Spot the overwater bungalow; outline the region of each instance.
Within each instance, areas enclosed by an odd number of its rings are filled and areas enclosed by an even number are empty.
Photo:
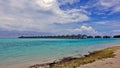
[[[102,38],[102,36],[95,36],[95,38]]]
[[[87,38],[95,38],[92,36],[87,36]]]
[[[103,38],[111,38],[111,36],[103,36]]]
[[[80,34],[76,35],[64,35],[52,36],[22,36],[17,38],[58,38],[65,39],[63,38],[70,39],[86,39],[87,37],[87,35],[83,35]]]

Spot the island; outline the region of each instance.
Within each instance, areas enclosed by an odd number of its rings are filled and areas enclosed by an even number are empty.
[[[21,36],[17,38],[51,38],[58,39],[56,38],[63,39],[81,39],[94,38],[120,38],[120,35],[110,36],[104,35],[106,36],[98,36],[100,35],[95,36],[91,36],[79,34],[77,35],[60,35],[54,36],[56,35],[52,36]]]

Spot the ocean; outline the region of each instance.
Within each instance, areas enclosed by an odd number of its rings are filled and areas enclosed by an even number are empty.
[[[22,64],[24,66],[28,66],[33,64],[33,65],[39,62],[45,62],[53,60],[62,59],[63,57],[76,56],[80,56],[86,54],[88,54],[88,51],[92,51],[91,52],[96,50],[105,48],[110,47],[116,45],[120,43],[120,39],[116,39],[112,38],[108,39],[16,39],[18,38],[14,39],[10,38],[12,39],[0,39],[0,68],[14,68],[18,67],[17,68],[21,66],[22,68]]]

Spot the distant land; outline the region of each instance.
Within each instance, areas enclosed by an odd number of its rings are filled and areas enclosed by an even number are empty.
[[[58,38],[65,39],[63,38],[68,39],[81,39],[94,38],[120,38],[120,35],[110,36],[98,36],[100,35],[96,36],[90,36],[78,34],[79,35],[64,35],[52,36],[21,36],[17,38]]]
[[[39,36],[43,35],[47,35],[46,36],[50,35],[54,35],[52,33],[42,32],[30,31],[10,31],[4,30],[0,30],[0,38],[17,38],[19,36],[34,36],[41,35]]]

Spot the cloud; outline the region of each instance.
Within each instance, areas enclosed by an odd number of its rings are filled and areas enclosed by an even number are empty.
[[[16,0],[0,0],[0,16],[1,14],[0,21],[0,25],[1,23],[0,27],[1,29],[12,30],[27,31],[27,30],[29,31],[33,30],[31,31],[42,31],[49,32],[51,29],[51,31],[55,31],[56,27],[54,24],[56,23],[65,24],[73,23],[78,22],[82,22],[90,20],[89,15],[88,13],[87,15],[87,10],[85,13],[85,10],[81,9],[74,9],[68,10],[64,11],[66,10],[61,10],[60,8],[57,0],[51,0],[48,2],[47,2],[43,0],[18,0],[20,1]]]
[[[120,12],[119,7],[120,9],[120,0],[115,1],[117,0],[99,0],[96,4],[95,6],[100,7],[99,11],[100,10],[105,11],[109,11],[110,9],[111,13],[113,13]]]
[[[90,26],[83,26],[85,25],[81,26],[80,28],[76,28],[75,31],[81,31],[79,32],[84,31],[94,31],[94,29]]]
[[[65,5],[66,3],[73,4],[81,1],[79,0],[58,0],[60,3],[60,5]]]
[[[93,26],[103,35],[111,35],[120,34],[119,31],[120,27],[120,23],[119,20],[100,20],[102,21],[92,22],[94,25]]]
[[[113,27],[111,26],[116,27],[120,27],[120,25],[118,24],[120,24],[119,20],[107,20],[103,21],[93,22],[96,24],[108,26],[110,26]]]
[[[107,35],[111,34],[112,35],[120,35],[120,30],[119,29],[115,29],[111,31],[105,34],[107,34]]]
[[[94,13],[99,14],[106,14],[105,12],[110,12],[108,13],[107,13],[108,15],[112,15],[112,14],[120,12],[119,8],[120,10],[120,0],[91,0],[84,6],[82,6],[82,8],[89,9],[93,9],[97,11],[98,12],[94,12]]]
[[[120,30],[114,30],[111,32],[120,33]]]
[[[48,32],[58,34],[80,33],[95,34],[101,34],[97,31],[102,31],[101,27],[108,26],[106,27],[105,27],[104,32],[110,28],[109,30],[114,30],[113,28],[119,29],[119,20],[117,20],[119,16],[113,17],[112,16],[115,13],[119,13],[120,11],[120,0],[91,0],[84,2],[86,1],[78,0],[0,0],[0,29],[7,30],[12,31],[10,30],[21,31],[31,31],[44,32]],[[65,6],[67,5],[70,4],[69,8],[68,10]],[[110,14],[111,14],[111,18],[105,15]],[[103,21],[103,18],[101,20],[101,17],[105,17]],[[64,10],[60,7],[62,7],[66,10]],[[82,24],[86,24],[87,23],[88,25],[84,25]],[[105,20],[105,19],[109,19],[110,20]],[[73,31],[75,32],[70,32]],[[74,7],[75,5],[75,9]],[[97,23],[97,27],[96,25]],[[79,27],[80,26],[82,27]]]
[[[93,27],[87,25],[83,25],[79,28],[72,29],[72,32],[78,32],[82,34],[95,35],[99,35],[99,32],[94,29]]]

